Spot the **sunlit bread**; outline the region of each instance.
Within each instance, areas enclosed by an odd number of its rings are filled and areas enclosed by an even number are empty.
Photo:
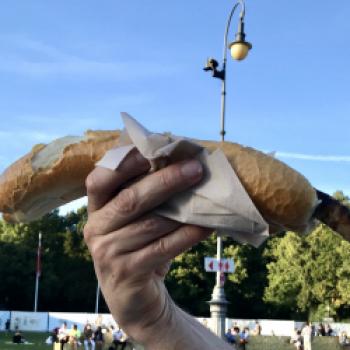
[[[29,222],[39,218],[54,209],[86,194],[84,183],[87,174],[93,170],[95,162],[99,160],[107,150],[115,146],[118,142],[119,132],[99,131],[87,131],[84,137],[67,137],[56,140],[48,145],[38,144],[27,154],[8,167],[0,177],[0,210],[3,214],[4,219],[11,222]]]
[[[7,168],[0,178],[0,211],[4,213],[4,220],[15,222],[28,222],[39,218],[46,213],[59,206],[86,195],[85,179],[96,163],[104,154],[107,150],[118,144],[119,131],[87,131],[84,137],[68,137],[59,139],[48,145],[37,145],[26,155]],[[222,143],[206,141],[197,141],[212,151],[217,148],[221,148],[256,206],[270,226],[272,233],[287,229],[301,232],[305,230],[309,222],[317,202],[316,192],[305,177],[275,158],[251,148],[228,142]]]

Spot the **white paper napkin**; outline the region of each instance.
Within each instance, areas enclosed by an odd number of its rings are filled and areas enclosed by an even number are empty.
[[[187,191],[177,194],[164,204],[155,210],[156,214],[184,223],[193,224],[211,228],[221,235],[227,235],[242,243],[249,243],[257,248],[268,236],[268,225],[255,206],[222,151],[218,149],[210,154],[207,150],[189,139],[167,135],[152,133],[146,129],[127,113],[122,113],[125,131],[133,144],[111,149],[96,165],[114,170],[118,168],[121,162],[132,149],[136,147],[142,155],[150,161],[154,171],[167,163],[192,158],[198,159],[204,167],[204,176],[200,184]]]

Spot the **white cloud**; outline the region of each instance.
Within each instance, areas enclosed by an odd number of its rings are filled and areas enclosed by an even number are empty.
[[[280,152],[276,152],[275,155],[278,158],[301,159],[299,160],[303,160],[320,161],[329,162],[350,162],[350,156],[344,155],[314,155],[298,153]]]
[[[85,60],[74,61],[64,62],[66,61],[56,62],[32,62],[20,59],[8,61],[2,59],[0,62],[0,72],[20,74],[32,77],[41,78],[51,76],[77,76],[87,78],[93,78],[114,79],[121,80],[152,77],[167,76],[177,73],[178,69],[175,67],[169,67],[153,62],[101,62]]]
[[[27,52],[39,54],[42,57],[48,59],[52,59],[66,61],[77,59],[74,56],[63,52],[55,47],[36,40],[33,40],[23,35],[13,34],[2,34],[0,37],[0,43],[3,43],[9,47],[9,52],[15,52],[26,50]]]
[[[59,77],[66,76],[70,77],[75,76],[89,78],[111,79],[116,80],[136,79],[151,77],[166,77],[174,74],[178,74],[181,69],[179,65],[167,65],[163,62],[149,61],[120,61],[102,60],[98,61],[65,52],[60,49],[50,45],[18,35],[0,35],[0,42],[5,43],[7,48],[0,50],[2,58],[0,60],[0,72],[18,74],[36,78],[41,78],[54,75]]]

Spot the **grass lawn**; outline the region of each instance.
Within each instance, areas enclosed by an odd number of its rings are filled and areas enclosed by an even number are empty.
[[[22,345],[12,344],[12,333],[8,334],[4,332],[0,332],[0,350],[12,350],[22,348],[20,349],[37,350],[52,350],[52,346],[45,344],[45,341],[49,334],[47,333],[28,333],[24,332],[23,335],[25,339],[29,342],[34,344]]]
[[[47,333],[23,333],[24,336],[27,341],[34,344],[28,345],[21,345],[11,344],[12,339],[12,335],[0,331],[0,350],[28,349],[29,350],[52,350],[53,347],[44,343],[49,334]],[[247,346],[247,350],[292,350],[296,348],[293,345],[289,344],[287,337],[264,337],[251,337],[248,345]],[[315,337],[312,346],[312,350],[338,350],[342,349],[337,342],[337,338],[333,337]],[[104,349],[108,349],[107,345]],[[83,350],[83,347],[79,348]]]
[[[293,345],[288,343],[289,337],[266,337],[260,336],[262,337],[251,337],[248,345],[246,350],[292,350],[296,348]],[[312,350],[338,350],[343,349],[339,346],[337,337],[314,337],[312,344]]]
[[[4,332],[0,332],[0,350],[20,350],[18,349],[25,350],[53,350],[53,345],[46,345],[45,341],[49,335],[49,333],[23,332],[23,336],[30,344],[13,344],[12,339],[13,333],[9,334]],[[110,344],[109,340],[106,340],[106,344],[103,350],[107,350]],[[82,345],[79,349],[83,350],[84,348]],[[65,349],[70,350],[69,345]],[[138,347],[137,350],[141,350],[143,349]],[[127,348],[125,350],[129,349],[131,348]]]

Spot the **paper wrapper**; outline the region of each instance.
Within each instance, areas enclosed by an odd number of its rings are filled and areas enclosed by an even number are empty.
[[[240,181],[222,151],[218,149],[210,154],[202,147],[189,139],[149,132],[133,118],[126,113],[122,113],[126,133],[132,144],[119,147],[110,150],[105,155],[96,165],[114,170],[118,168],[122,161],[132,149],[136,147],[142,155],[150,161],[153,170],[157,170],[165,164],[185,159],[196,158],[201,162],[204,168],[204,175],[202,181],[196,186],[174,196],[167,202],[154,210],[157,214],[183,223],[192,224],[211,228],[221,235],[228,235],[238,242],[247,243],[257,247],[268,237],[268,225],[263,218],[248,195]]]

